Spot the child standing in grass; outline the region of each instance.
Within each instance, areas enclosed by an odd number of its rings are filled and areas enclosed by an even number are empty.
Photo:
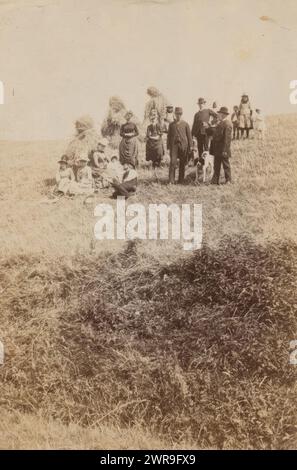
[[[60,194],[64,194],[64,195],[68,193],[71,183],[75,181],[75,179],[73,171],[68,165],[68,159],[66,155],[63,155],[59,161],[58,160],[59,166],[59,168],[56,174],[56,186],[54,192]]]
[[[238,106],[234,106],[233,108],[233,112],[231,116],[231,120],[233,129],[233,140],[237,139],[238,141],[239,137],[239,108]]]
[[[244,138],[244,130],[246,133],[246,138],[249,138],[249,132],[252,127],[252,121],[251,117],[252,113],[252,108],[250,102],[249,97],[247,93],[243,93],[241,99],[238,112],[239,120],[239,127],[241,134],[241,138]]]
[[[263,140],[265,132],[265,121],[261,111],[258,107],[255,111],[254,120],[254,128],[256,135],[257,139]]]

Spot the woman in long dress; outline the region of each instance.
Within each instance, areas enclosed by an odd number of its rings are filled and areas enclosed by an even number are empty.
[[[154,172],[156,177],[156,168],[160,166],[161,161],[164,154],[164,149],[162,135],[162,127],[158,121],[158,117],[156,112],[152,112],[150,117],[151,123],[147,126],[146,141],[146,161],[151,161]]]
[[[139,133],[138,129],[135,123],[131,122],[131,118],[133,117],[133,112],[129,111],[125,114],[126,123],[121,126],[120,134],[122,138],[120,143],[119,150],[120,163],[123,165],[126,163],[131,164],[135,167],[139,166],[138,165],[138,156],[139,152],[138,141],[137,137]]]

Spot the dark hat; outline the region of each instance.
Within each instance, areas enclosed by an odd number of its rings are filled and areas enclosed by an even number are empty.
[[[198,104],[205,104],[206,102],[207,101],[203,98],[201,96],[198,100]]]
[[[183,109],[180,107],[175,107],[175,113],[178,114],[182,114],[183,113]]]
[[[58,162],[59,163],[68,163],[68,159],[67,155],[62,155],[62,156]]]
[[[167,107],[166,105],[166,110],[169,111],[173,111],[173,106],[172,105],[168,105]]]
[[[218,112],[219,113],[225,114],[228,115],[229,113],[228,108],[223,106],[223,108],[222,106]]]

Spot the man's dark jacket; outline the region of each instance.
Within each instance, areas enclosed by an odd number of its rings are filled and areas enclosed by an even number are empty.
[[[169,126],[167,138],[167,147],[170,151],[174,145],[180,142],[181,150],[185,153],[189,153],[192,146],[192,138],[190,129],[189,124],[182,120],[177,123],[176,121],[171,122]]]
[[[216,128],[214,133],[212,145],[212,149],[214,156],[221,156],[225,152],[228,158],[232,157],[231,156],[231,152],[232,130],[232,126],[231,122],[227,119],[219,122]]]
[[[195,114],[192,129],[192,133],[193,137],[199,138],[200,135],[205,135],[206,133],[206,129],[204,125],[205,122],[208,126],[211,117],[216,118],[217,114],[212,110],[207,108],[200,110]]]

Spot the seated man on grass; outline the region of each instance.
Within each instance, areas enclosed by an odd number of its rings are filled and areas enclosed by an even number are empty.
[[[135,194],[137,186],[137,180],[138,176],[133,162],[123,164],[124,173],[123,171],[122,182],[120,182],[115,178],[112,183],[115,190],[112,197],[116,198],[119,196],[123,196],[128,199],[130,196]]]

